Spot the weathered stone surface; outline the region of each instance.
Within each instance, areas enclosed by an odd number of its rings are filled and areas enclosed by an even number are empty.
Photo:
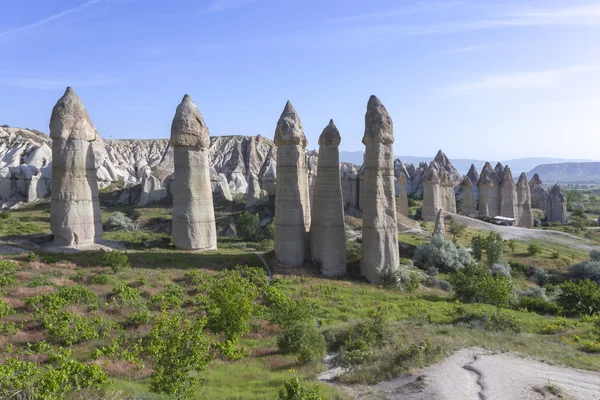
[[[431,162],[424,176],[423,183],[423,193],[422,216],[424,221],[431,222],[435,221],[435,219],[439,210],[443,209],[443,204],[440,185],[441,180],[440,178],[436,163]]]
[[[366,145],[364,168],[363,230],[361,268],[362,273],[370,282],[379,283],[378,272],[385,267],[397,267],[399,263],[398,237],[395,200],[393,150],[393,123],[386,109],[376,96],[370,96],[365,117],[365,132],[362,143]]]
[[[500,215],[504,217],[518,219],[518,203],[516,185],[514,181],[512,173],[509,166],[505,166],[502,177],[499,183],[500,191]]]
[[[358,171],[355,166],[350,163],[342,162],[340,168],[341,179],[343,198],[345,204],[353,208],[358,209],[359,207],[359,188],[360,182],[358,178]]]
[[[163,200],[168,197],[168,193],[167,189],[159,179],[149,173],[151,172],[148,170],[148,174],[144,175],[142,179],[140,196],[136,206],[142,207],[155,202]]]
[[[308,255],[309,245],[309,234],[311,221],[306,148],[307,143],[299,116],[289,101],[288,101],[277,124],[274,140],[277,150],[277,180],[275,202],[275,252],[279,262],[291,266],[298,266],[303,264]]]
[[[559,222],[565,224],[568,222],[568,219],[566,207],[566,200],[562,192],[561,188],[558,184],[553,186],[549,193],[547,200],[546,211],[546,218],[548,222]]]
[[[480,217],[494,217],[499,215],[500,211],[499,179],[495,171],[487,161],[482,170],[478,183],[479,196],[478,215]]]
[[[537,209],[546,210],[547,201],[548,197],[548,191],[544,188],[541,180],[538,174],[536,173],[529,182],[530,189],[531,195],[531,203],[532,207]]]
[[[471,179],[466,175],[461,182],[460,186],[462,190],[462,209],[461,214],[472,217],[476,215],[476,212],[474,204],[473,193],[472,189],[473,185]]]
[[[444,215],[444,211],[440,209],[437,214],[436,217],[432,237],[439,236],[445,237],[445,226]]]
[[[496,173],[499,179],[500,181],[503,175],[504,169],[504,168],[503,164],[500,162],[498,162],[494,168],[494,170]]]
[[[267,192],[261,189],[258,178],[254,174],[250,174],[248,181],[248,192],[246,202],[246,208],[249,209],[261,205],[268,204],[269,196]]]
[[[329,124],[323,131],[319,139],[318,167],[312,205],[311,228],[310,232],[311,256],[313,263],[319,267],[323,275],[333,277],[346,275],[346,243],[344,223],[344,209],[339,162],[339,146],[341,138],[338,130],[332,119]]]
[[[211,250],[217,248],[217,237],[211,185],[208,151],[210,144],[209,131],[199,110],[187,94],[177,108],[171,128],[171,142],[174,158],[174,179],[172,183],[173,204],[172,215],[172,235],[174,244],[178,248],[189,250]]]
[[[517,185],[518,211],[518,217],[517,226],[525,228],[533,228],[534,224],[534,219],[531,204],[531,200],[530,187],[525,173],[522,173],[519,178]]]
[[[440,150],[434,159],[430,164],[425,174],[423,181],[423,219],[429,222],[433,222],[437,215],[438,210],[442,209],[447,212],[456,213],[456,200],[454,187],[461,181],[460,176],[444,153]]]
[[[52,167],[51,229],[56,244],[63,245],[84,245],[93,243],[101,240],[103,231],[99,204],[97,178],[95,164],[95,157],[91,143],[98,139],[98,135],[85,107],[74,91],[69,87],[53,108],[50,124],[50,136],[52,140],[52,153],[54,161]]]
[[[403,172],[398,178],[397,183],[398,181],[398,213],[408,217],[409,213],[408,200],[406,190],[406,177]]]
[[[472,184],[473,185],[477,185],[479,178],[479,174],[474,164],[471,164],[471,166],[467,174],[467,176],[470,180]]]

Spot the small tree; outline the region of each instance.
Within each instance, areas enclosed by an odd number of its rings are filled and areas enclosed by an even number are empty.
[[[542,251],[542,249],[540,245],[533,243],[529,245],[527,249],[528,253],[530,256],[534,256],[541,253]]]
[[[517,242],[515,239],[511,239],[507,241],[507,245],[511,251],[513,253],[514,253],[516,248]]]
[[[476,261],[481,263],[483,250],[485,246],[485,238],[484,238],[480,235],[474,235],[471,241],[471,247],[472,249],[471,254],[474,260],[476,260]]]
[[[449,231],[453,236],[453,241],[456,242],[456,239],[462,236],[466,229],[466,225],[457,223],[453,220],[452,220],[449,225]]]
[[[260,239],[260,218],[259,214],[254,213],[250,213],[246,211],[240,215],[238,221],[237,225],[238,235],[242,237],[245,241],[256,241]]]
[[[486,253],[488,266],[491,266],[500,262],[503,252],[503,240],[500,234],[491,231],[486,240]]]

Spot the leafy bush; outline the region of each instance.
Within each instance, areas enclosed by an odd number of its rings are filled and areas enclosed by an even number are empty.
[[[104,285],[108,284],[110,280],[108,275],[106,274],[94,274],[89,277],[89,284],[98,285]]]
[[[15,397],[17,393],[26,389],[31,386],[36,376],[38,376],[40,372],[40,368],[33,362],[19,360],[13,357],[8,357],[0,365],[0,398],[5,398],[9,399]]]
[[[534,218],[533,222],[533,226],[537,228],[541,227],[542,223],[540,219],[536,218]]]
[[[534,256],[541,253],[542,251],[542,249],[540,245],[533,243],[528,245],[527,250],[529,256]]]
[[[348,240],[346,243],[346,256],[347,262],[348,264],[359,263],[361,259],[361,248],[356,242]]]
[[[129,262],[127,254],[117,251],[110,251],[106,252],[103,252],[102,259],[102,263],[103,265],[111,268],[115,274],[124,268],[129,266]]]
[[[572,265],[569,269],[570,275],[572,279],[577,280],[583,280],[588,279],[595,282],[600,284],[600,261],[594,261],[593,259]]]
[[[16,275],[16,265],[14,262],[5,260],[0,260],[0,287],[14,284],[17,282]]]
[[[120,284],[112,289],[111,293],[109,295],[109,301],[114,305],[118,307],[134,307],[144,305],[144,300],[141,295],[140,291],[134,288],[128,286],[124,284]]]
[[[286,327],[299,322],[311,320],[314,306],[306,300],[295,300],[284,293],[277,285],[276,280],[265,289],[265,298],[267,306],[266,316],[269,321],[282,327]]]
[[[117,211],[112,213],[110,217],[104,225],[104,231],[133,231],[137,229],[136,225],[131,219],[121,212]]]
[[[49,282],[42,278],[38,278],[40,277],[36,278],[35,278],[31,281],[27,283],[27,287],[33,288],[43,286],[49,285]]]
[[[247,241],[257,241],[261,238],[260,225],[260,215],[256,213],[250,213],[246,211],[238,216],[237,229],[238,235]]]
[[[414,367],[423,367],[435,360],[445,352],[441,346],[434,346],[426,336],[417,344],[412,344],[408,346],[398,346],[393,356],[393,366],[399,366],[404,370],[407,366]]]
[[[549,301],[545,298],[537,297],[521,297],[518,302],[517,307],[519,309],[525,309],[531,312],[537,313],[541,315],[555,315],[560,313],[560,309],[556,302]]]
[[[342,344],[342,350],[338,359],[341,364],[348,366],[361,364],[369,360],[374,355],[372,347],[379,343],[385,337],[385,333],[388,328],[388,319],[387,310],[380,307],[372,310],[369,318],[363,320],[356,323],[335,341],[339,342],[333,345],[336,347]]]
[[[264,239],[257,243],[256,248],[257,250],[262,252],[266,252],[270,251],[274,249],[274,241],[271,239]]]
[[[485,246],[485,238],[484,238],[480,235],[476,235],[472,237],[471,242],[471,254],[474,260],[481,263],[484,248]]]
[[[69,346],[87,340],[100,338],[100,331],[106,327],[105,321],[99,317],[93,318],[83,317],[68,311],[59,311],[42,316],[42,326],[47,330],[49,338],[54,342],[63,345]]]
[[[27,254],[27,261],[30,262],[35,262],[39,261],[40,258],[39,257],[36,253],[31,252]]]
[[[536,283],[540,286],[544,286],[550,279],[550,275],[547,270],[537,267],[533,267],[531,271],[532,271],[532,273],[530,277],[530,280]]]
[[[503,252],[504,248],[504,242],[500,234],[494,232],[490,232],[486,238],[485,243],[487,262],[488,266],[490,266],[499,263],[502,257]]]
[[[407,282],[411,278],[406,268],[402,266],[396,266],[386,265],[377,272],[379,280],[381,286],[386,287],[401,287],[403,283]]]
[[[4,318],[15,313],[15,311],[10,307],[8,303],[1,299],[0,300],[0,319]]]
[[[590,260],[595,261],[600,261],[600,250],[592,250],[590,253]]]
[[[303,386],[297,377],[294,377],[284,382],[284,388],[280,390],[278,400],[327,400],[325,396],[321,395],[318,386],[308,387]]]
[[[457,296],[461,301],[486,303],[502,307],[507,307],[513,297],[515,288],[512,279],[498,275],[494,275],[488,270],[474,263],[455,272],[449,279]]]
[[[463,306],[459,306],[454,310],[452,323],[455,325],[466,326],[472,329],[479,329],[498,332],[509,331],[517,333],[522,330],[515,317],[508,312],[498,308],[493,311],[481,309],[469,310]]]
[[[557,298],[557,304],[564,309],[566,313],[573,315],[592,315],[600,311],[600,286],[594,282],[588,279],[576,282],[565,282],[560,287],[562,291]]]
[[[151,315],[149,311],[144,309],[145,310],[138,311],[133,313],[126,318],[126,325],[129,326],[133,327],[137,327],[145,325],[150,321]]]
[[[440,271],[455,271],[463,267],[471,262],[471,258],[468,252],[463,247],[458,247],[451,241],[446,239],[441,236],[435,236],[430,243],[424,244],[420,246],[415,250],[414,259],[415,264],[422,269],[426,270],[432,267],[436,268]]]
[[[506,278],[511,278],[511,268],[508,264],[504,263],[502,264],[493,264],[490,268],[490,272],[494,275],[498,275],[502,276]]]
[[[301,322],[287,326],[282,335],[278,337],[277,342],[278,349],[284,354],[296,354],[298,358],[298,362],[302,364],[318,360],[322,358],[326,353],[326,344],[325,339],[313,322]]]
[[[163,313],[156,318],[148,337],[147,352],[153,362],[153,372],[151,376],[150,388],[152,392],[159,393],[172,394],[183,397],[189,393],[194,385],[198,382],[198,377],[194,372],[203,371],[213,358],[212,343],[208,335],[204,333],[203,329],[206,323],[206,319],[197,319],[193,321],[187,318],[182,319],[179,314]]]
[[[180,307],[182,301],[185,294],[185,290],[183,287],[176,285],[170,284],[165,287],[163,292],[154,296],[150,299],[150,303],[154,308],[163,310],[168,309],[176,309]]]

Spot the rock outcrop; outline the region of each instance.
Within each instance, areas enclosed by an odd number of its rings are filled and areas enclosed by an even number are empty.
[[[504,170],[504,167],[502,163],[500,162],[498,162],[494,168],[494,170],[496,173],[500,181],[501,177],[502,178]]]
[[[462,190],[462,209],[461,214],[471,217],[476,215],[475,205],[474,207],[473,189],[472,191],[473,185],[471,179],[466,175],[461,182],[460,187]]]
[[[397,208],[398,213],[408,217],[409,213],[408,200],[406,190],[406,177],[403,172],[398,178],[397,183],[398,181],[398,210]]]
[[[435,221],[434,228],[432,235],[434,237],[438,236],[445,237],[445,227],[444,214],[443,210],[440,209],[437,214],[436,217]]]
[[[472,184],[472,185],[476,186],[478,182],[479,178],[479,174],[474,164],[471,164],[471,166],[467,174],[467,176],[470,180]]]
[[[423,220],[429,222],[434,222],[439,210],[443,209],[442,197],[441,192],[440,183],[441,181],[439,172],[437,168],[436,163],[432,162],[429,166],[424,176],[423,183],[423,192],[422,215]]]
[[[559,222],[565,224],[568,222],[568,216],[566,208],[566,200],[562,192],[561,188],[558,184],[553,186],[548,195],[546,206],[546,218],[548,222]]]
[[[330,277],[338,277],[346,274],[346,244],[344,221],[344,208],[340,175],[339,158],[339,146],[341,138],[338,130],[332,119],[329,124],[323,131],[319,138],[318,167],[312,205],[310,240],[311,257],[314,264],[319,267],[323,275]]]
[[[517,226],[525,228],[533,228],[534,224],[534,219],[531,204],[531,197],[529,184],[525,173],[522,173],[519,178],[517,185],[518,215]]]
[[[423,205],[422,214],[425,221],[433,222],[436,218],[437,214],[440,209],[450,213],[456,213],[456,207],[455,188],[461,180],[460,175],[443,152],[440,150],[434,159],[429,165],[423,180]]]
[[[288,101],[277,124],[274,138],[274,142],[277,147],[277,180],[275,202],[275,254],[280,263],[290,266],[301,266],[308,255],[309,245],[309,234],[311,221],[306,148],[307,144],[302,125],[298,114],[289,101]]]
[[[506,166],[503,171],[499,184],[500,192],[500,215],[509,218],[514,218],[516,222],[518,219],[518,203],[516,185],[514,181],[512,173],[508,165]]]
[[[187,93],[177,108],[171,127],[171,146],[173,147],[174,165],[172,222],[172,236],[174,244],[178,248],[188,250],[211,250],[217,248],[217,237],[210,174],[210,167],[208,153],[210,145],[209,131],[199,110]]]
[[[261,189],[260,184],[258,179],[255,174],[250,174],[248,181],[248,192],[246,200],[246,208],[249,209],[261,205],[268,204],[269,200],[269,196],[267,192]]]
[[[394,138],[392,121],[386,109],[377,97],[371,96],[368,103],[365,118],[365,133],[362,141],[365,146],[364,176],[363,225],[361,271],[368,281],[375,283],[379,282],[379,271],[385,267],[396,268],[399,264],[399,254],[397,224],[395,200],[393,149]]]
[[[345,205],[359,210],[359,190],[360,182],[358,176],[358,171],[355,166],[349,163],[342,162],[340,168],[341,182],[342,186],[343,198]]]
[[[531,203],[532,207],[537,209],[546,210],[546,206],[548,197],[548,191],[544,188],[541,179],[537,173],[533,175],[529,183],[531,195]]]
[[[479,217],[494,217],[500,214],[499,185],[499,180],[496,171],[492,168],[490,163],[486,162],[479,177],[478,186],[479,195],[478,214]]]
[[[52,167],[51,230],[54,236],[54,242],[60,245],[71,246],[85,245],[100,241],[103,233],[98,193],[98,188],[95,164],[95,155],[92,149],[92,143],[98,140],[99,136],[90,118],[87,110],[75,92],[69,86],[65,93],[54,106],[50,122],[50,136],[52,140],[52,153],[54,161]]]

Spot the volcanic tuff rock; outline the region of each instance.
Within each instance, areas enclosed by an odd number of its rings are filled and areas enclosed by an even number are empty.
[[[456,213],[456,201],[454,188],[460,183],[461,178],[444,153],[440,150],[434,159],[430,164],[425,174],[423,181],[423,220],[431,222],[435,220],[438,210],[442,210],[452,213]]]
[[[504,167],[502,163],[500,162],[498,162],[494,168],[494,170],[496,173],[500,181],[501,177],[502,178],[504,170]]]
[[[277,258],[281,263],[291,266],[298,266],[303,264],[309,249],[309,234],[311,221],[306,147],[307,143],[299,116],[289,101],[288,101],[276,126],[274,141],[277,147],[277,180],[275,202],[275,216],[274,220],[275,230],[275,251]]]
[[[499,183],[500,191],[500,215],[504,217],[513,218],[518,219],[518,203],[516,185],[514,181],[512,173],[509,166],[505,166],[502,177]]]
[[[398,178],[397,182],[398,184],[398,213],[408,217],[409,213],[408,200],[406,190],[406,177],[403,172]]]
[[[332,119],[320,136],[319,141],[318,166],[312,208],[310,238],[311,248],[311,257],[315,265],[319,266],[323,275],[333,277],[346,275],[346,244],[344,221],[344,206],[342,196],[342,189],[340,177],[339,156],[339,146],[341,138],[338,130]]]
[[[438,236],[445,237],[445,226],[444,215],[444,211],[440,209],[437,214],[435,220],[434,229],[432,235],[433,237]]]
[[[434,221],[439,210],[443,208],[442,198],[440,184],[441,180],[440,177],[440,173],[437,168],[436,163],[432,162],[426,171],[423,181],[423,195],[422,214],[423,220],[430,222]]]
[[[534,219],[531,204],[531,198],[530,189],[527,178],[525,173],[522,173],[519,178],[517,185],[518,211],[518,217],[517,226],[525,228],[533,228],[534,224]]]
[[[461,182],[460,186],[462,190],[462,209],[461,214],[468,216],[475,216],[476,214],[475,205],[474,207],[473,190],[472,192],[473,185],[471,179],[466,175]]]
[[[554,185],[550,191],[547,199],[546,210],[546,218],[548,222],[560,222],[566,224],[568,221],[566,206],[566,200],[559,185]]]
[[[471,166],[467,174],[467,176],[470,180],[472,184],[473,185],[477,185],[479,178],[479,174],[474,164],[471,164]]]
[[[395,182],[393,156],[393,123],[386,109],[376,96],[370,96],[365,117],[365,132],[362,143],[366,145],[365,154],[363,182],[364,189],[363,202],[363,228],[361,270],[362,274],[371,282],[379,282],[379,271],[385,267],[396,268],[399,263],[398,237],[394,186]]]
[[[171,127],[171,144],[173,148],[174,162],[174,167],[172,221],[172,235],[175,246],[182,249],[193,250],[209,250],[217,248],[217,242],[216,227],[212,195],[208,151],[210,140],[208,129],[199,110],[187,94],[177,108]]]
[[[479,196],[478,217],[494,217],[499,215],[500,210],[499,187],[499,180],[497,174],[489,162],[486,162],[482,170],[478,183]]]
[[[55,161],[52,166],[51,230],[54,236],[55,243],[62,245],[85,245],[102,240],[102,225],[99,202],[97,179],[95,167],[95,155],[92,149],[92,144],[99,137],[86,109],[77,95],[69,86],[65,93],[54,106],[50,122],[50,136],[53,142],[52,149],[52,154]]]
[[[537,208],[545,211],[548,197],[548,191],[544,188],[541,180],[538,174],[536,172],[529,182],[530,189],[531,195],[531,202],[532,208]]]

